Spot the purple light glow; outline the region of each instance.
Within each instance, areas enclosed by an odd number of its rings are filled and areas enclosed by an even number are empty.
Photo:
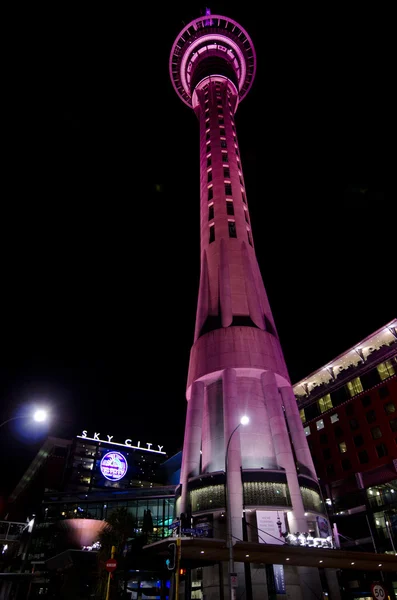
[[[105,454],[101,461],[100,465],[100,469],[103,476],[107,479],[111,481],[117,481],[123,478],[126,474],[128,468],[128,464],[124,456],[120,452],[112,451]]]

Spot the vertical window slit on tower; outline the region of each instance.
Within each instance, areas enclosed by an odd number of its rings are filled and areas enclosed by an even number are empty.
[[[253,246],[252,238],[250,230],[247,230],[247,235],[249,244],[252,246]]]
[[[208,188],[208,201],[211,201],[213,198],[213,188],[212,186]]]
[[[225,182],[225,194],[229,196],[233,195],[232,194],[232,187],[231,183]]]
[[[233,216],[234,214],[234,208],[233,201],[229,200],[226,202],[227,214],[228,215]]]
[[[210,224],[209,235],[209,242],[210,244],[215,241],[215,228],[213,224],[211,226]]]
[[[208,215],[208,219],[209,221],[214,219],[214,205],[212,204],[210,205],[209,206]]]
[[[209,170],[207,173],[207,181],[210,182],[212,181],[212,170]]]
[[[235,221],[233,221],[229,220],[228,223],[229,233],[229,237],[232,238],[237,238],[236,227]]]

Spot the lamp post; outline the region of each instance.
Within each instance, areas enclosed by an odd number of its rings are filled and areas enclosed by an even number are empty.
[[[225,456],[225,467],[226,489],[227,511],[227,540],[229,552],[229,594],[230,600],[235,600],[236,595],[235,592],[235,587],[232,586],[232,578],[234,574],[233,540],[232,531],[232,519],[231,512],[230,491],[228,473],[228,452],[231,441],[234,434],[241,425],[245,425],[249,423],[249,419],[247,416],[243,416],[238,424],[231,433],[228,440]]]
[[[0,424],[0,428],[2,427],[11,421],[19,419],[31,418],[36,422],[42,422],[47,420],[48,416],[48,414],[46,410],[42,409],[37,409],[34,413],[27,415],[20,415],[12,417],[6,420]]]

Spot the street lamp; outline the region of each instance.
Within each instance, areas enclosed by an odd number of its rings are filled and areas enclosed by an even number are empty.
[[[6,420],[0,424],[0,428],[5,425],[11,421],[18,419],[22,419],[29,418],[33,419],[36,422],[43,422],[47,420],[48,418],[48,413],[46,410],[42,409],[37,409],[31,414],[20,415],[12,417],[11,418]]]
[[[233,541],[232,530],[232,522],[231,509],[230,494],[228,472],[228,453],[231,440],[234,434],[241,425],[247,425],[249,422],[249,416],[243,416],[238,424],[232,432],[229,437],[226,449],[225,458],[225,467],[226,489],[227,511],[227,540],[229,551],[229,592],[230,600],[235,600],[235,589],[232,585],[232,576],[234,573]]]

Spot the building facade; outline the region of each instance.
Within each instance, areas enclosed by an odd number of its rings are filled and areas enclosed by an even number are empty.
[[[397,320],[396,318],[342,354],[296,384],[294,390],[305,432],[326,500],[328,511],[336,527],[340,547],[344,549],[361,549],[365,551],[397,554]],[[344,586],[350,591],[350,598],[370,597],[370,575],[343,572]],[[397,592],[397,576],[389,581],[390,593],[392,588]]]
[[[181,31],[172,47],[169,66],[172,84],[180,99],[193,110],[199,122],[201,270],[194,342],[191,350],[186,397],[188,402],[177,512],[191,514],[192,519],[211,518],[214,537],[225,538],[227,521],[229,539],[260,541],[275,529],[272,539],[278,544],[281,534],[309,532],[314,536],[331,535],[325,506],[288,374],[276,328],[255,253],[248,202],[235,122],[235,113],[252,86],[256,69],[255,49],[249,35],[238,23],[227,17],[210,14],[208,10],[206,15],[191,22]],[[317,568],[285,567],[285,588],[291,598],[318,598],[326,588]],[[244,572],[241,563],[235,567],[238,584],[237,597],[244,593],[248,580],[254,598],[262,598],[273,574],[249,565]],[[229,585],[228,577],[220,574],[217,566],[205,568],[203,586],[206,600],[219,599],[221,579]],[[238,427],[243,415],[250,417],[247,427]],[[226,502],[230,506],[225,518]]]

